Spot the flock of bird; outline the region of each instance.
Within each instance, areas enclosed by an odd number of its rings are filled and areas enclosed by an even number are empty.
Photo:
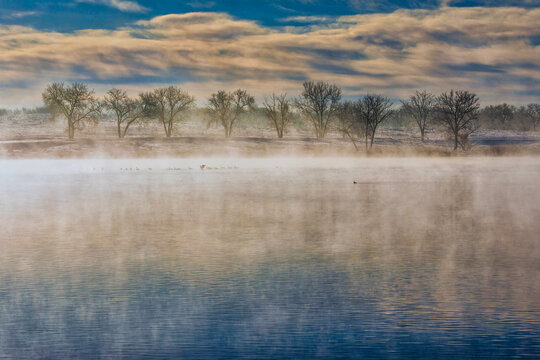
[[[228,170],[234,169],[238,169],[238,167],[236,166],[220,167],[210,167],[205,164],[201,164],[200,166],[200,170],[219,170],[230,169]],[[137,167],[133,168],[131,167],[129,168],[120,168],[121,171],[139,171],[144,170]],[[170,167],[166,169],[168,170],[166,171],[176,171],[185,170],[181,168]],[[187,168],[187,170],[193,170],[192,166]],[[148,171],[152,171],[154,169],[150,168],[147,168]]]

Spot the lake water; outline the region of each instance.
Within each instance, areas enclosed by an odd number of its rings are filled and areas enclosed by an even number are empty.
[[[0,358],[179,358],[192,359],[267,358],[443,358],[540,357],[540,158],[379,159],[260,158],[256,159],[60,160],[0,160]]]

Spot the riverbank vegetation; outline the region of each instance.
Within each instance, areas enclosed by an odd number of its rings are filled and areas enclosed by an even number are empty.
[[[391,99],[381,94],[366,94],[355,99],[343,100],[342,91],[337,85],[324,82],[306,81],[297,98],[282,94],[273,94],[267,97],[258,105],[253,96],[243,89],[233,91],[219,90],[207,99],[196,99],[186,90],[176,86],[161,88],[132,97],[125,90],[112,88],[101,99],[84,83],[55,83],[48,85],[43,94],[43,107],[15,110],[0,110],[0,117],[29,117],[47,114],[50,120],[61,119],[65,122],[67,138],[74,139],[77,133],[88,127],[94,127],[99,123],[115,123],[117,137],[121,139],[126,137],[133,126],[140,128],[155,124],[161,125],[166,139],[174,135],[193,136],[182,126],[190,119],[196,118],[208,128],[214,125],[223,127],[225,138],[233,137],[238,126],[259,128],[263,126],[271,127],[279,140],[295,129],[310,132],[315,139],[325,139],[330,132],[349,140],[357,151],[372,152],[377,133],[381,127],[404,130],[412,136],[418,136],[424,145],[428,136],[436,135],[446,140],[453,150],[471,150],[473,143],[470,137],[480,129],[503,130],[536,131],[540,124],[540,103],[517,106],[507,104],[491,105],[481,108],[479,96],[466,90],[450,90],[437,95],[420,89],[405,100]]]

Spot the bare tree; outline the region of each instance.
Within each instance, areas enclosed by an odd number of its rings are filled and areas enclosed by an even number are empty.
[[[375,95],[369,94],[355,102],[347,101],[341,104],[338,109],[338,128],[340,132],[352,142],[356,150],[359,150],[358,143],[362,138],[364,139],[366,151],[372,148],[376,131],[379,125],[391,116],[393,112],[391,100],[381,95]]]
[[[70,87],[62,83],[53,83],[47,86],[46,90],[42,94],[43,101],[53,118],[60,115],[65,117],[68,125],[68,137],[73,140],[76,130],[82,130],[87,124],[92,123],[94,124],[98,122],[101,115],[101,106],[98,100],[95,98],[93,90],[89,90],[87,84],[75,82]]]
[[[425,91],[417,91],[406,101],[402,101],[403,107],[406,112],[413,117],[417,124],[420,130],[421,134],[421,141],[424,142],[425,140],[425,134],[426,130],[432,119],[433,112],[435,101],[435,96],[432,94]]]
[[[286,94],[277,95],[273,94],[269,99],[265,99],[263,104],[264,106],[264,111],[267,118],[274,126],[276,130],[278,138],[283,138],[284,132],[291,121],[292,117],[292,113],[289,99],[288,99]]]
[[[184,121],[186,117],[186,113],[191,109],[194,103],[195,99],[185,91],[178,87],[174,86],[169,86],[171,87],[156,89],[152,92],[142,93],[140,96],[145,108],[145,116],[150,117],[156,117],[163,125],[166,137],[170,137],[172,136],[174,124]]]
[[[358,108],[360,120],[363,121],[366,151],[368,151],[368,142],[370,150],[372,148],[377,128],[383,122],[393,113],[392,104],[389,98],[381,95],[373,94],[368,94],[358,101]]]
[[[533,126],[533,130],[536,131],[536,128],[540,122],[540,104],[539,104],[532,103],[527,105],[527,109],[526,111],[527,115],[531,121]]]
[[[512,121],[517,110],[514,106],[505,103],[497,105],[493,106],[493,105],[488,106],[483,110],[485,114],[489,119],[491,123],[495,122],[500,124],[503,129],[507,128],[510,122]]]
[[[117,133],[119,138],[124,138],[129,128],[132,124],[142,120],[147,113],[146,104],[141,99],[139,100],[130,98],[125,91],[114,88],[106,92],[108,93],[104,96],[103,107],[108,110],[113,112],[116,118],[117,128]]]
[[[469,136],[478,129],[479,104],[479,100],[476,94],[461,90],[446,92],[437,97],[435,120],[444,126],[453,137],[454,143],[454,151],[458,149],[458,145],[462,147],[465,151],[469,143]]]
[[[221,90],[211,95],[207,108],[207,112],[210,118],[209,126],[214,123],[222,125],[224,129],[226,138],[231,137],[234,126],[238,119],[252,109],[255,104],[255,99],[244,90],[239,89],[231,93]]]
[[[300,98],[296,99],[295,105],[306,118],[311,122],[314,127],[317,138],[324,138],[328,130],[328,125],[334,118],[338,109],[339,102],[341,99],[341,89],[335,85],[320,81],[319,82],[307,81],[303,84],[304,89]]]
[[[357,151],[359,150],[358,143],[365,137],[366,133],[365,122],[361,115],[361,105],[359,101],[354,102],[350,101],[345,101],[339,105],[337,113],[338,123],[338,129],[342,134],[342,135],[350,140]]]

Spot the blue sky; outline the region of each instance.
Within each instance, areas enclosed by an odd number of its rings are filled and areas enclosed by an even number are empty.
[[[260,97],[273,91],[297,92],[303,80],[320,79],[333,82],[343,87],[347,95],[353,97],[366,92],[383,92],[395,98],[403,97],[417,88],[424,88],[436,92],[452,87],[463,87],[477,92],[489,103],[501,101],[524,103],[539,99],[540,17],[540,0],[280,0],[276,1],[218,0],[157,1],[141,0],[64,0],[58,1],[0,0],[0,106],[38,105],[41,87],[52,81],[86,81],[100,93],[113,86],[124,87],[133,94],[151,87],[174,84],[186,87],[202,100],[218,88],[243,87]]]
[[[0,0],[0,10],[2,14],[2,23],[31,26],[37,29],[66,32],[83,29],[114,29],[140,20],[162,15],[198,11],[225,12],[238,18],[254,20],[268,26],[280,26],[293,23],[282,19],[300,16],[337,16],[370,13],[390,12],[400,9],[436,9],[442,4],[441,0],[306,0],[161,0],[62,0],[56,1],[14,0]],[[517,6],[527,8],[540,7],[540,0],[446,0],[447,5],[457,7],[488,6]]]
[[[174,13],[183,13],[197,11],[225,12],[238,18],[254,20],[258,21],[265,25],[272,26],[285,24],[280,19],[296,16],[329,16],[350,15],[360,13],[387,12],[393,11],[399,8],[434,8],[438,6],[439,0],[347,1],[328,0],[320,1],[283,0],[279,1],[263,0],[254,1],[244,0],[201,0],[173,1],[169,0],[153,1],[146,0],[130,1],[71,0],[49,1],[40,1],[24,0],[20,1],[0,0],[0,7],[6,15],[3,22],[7,24],[27,25],[44,30],[67,31],[90,28],[112,29],[129,24],[134,21]],[[128,3],[140,5],[130,7]],[[122,3],[127,4],[122,11]],[[10,18],[10,12],[16,15]]]

